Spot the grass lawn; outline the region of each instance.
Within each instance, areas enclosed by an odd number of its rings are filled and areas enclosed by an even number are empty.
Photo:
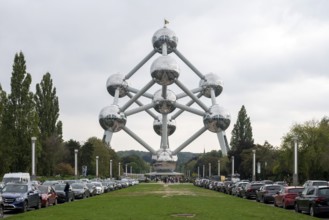
[[[251,201],[204,189],[188,184],[139,184],[139,185],[101,195],[87,199],[61,204],[38,210],[29,211],[25,213],[13,215],[7,219],[32,220],[44,219],[49,220],[56,219],[93,220],[108,219],[139,220],[174,219],[198,219],[209,220],[226,219],[242,220],[252,219],[281,220],[285,219],[294,220],[313,219],[309,216]]]

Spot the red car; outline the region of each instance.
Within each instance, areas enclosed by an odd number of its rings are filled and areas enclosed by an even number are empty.
[[[298,195],[300,193],[304,190],[304,187],[300,186],[287,186],[283,188],[277,193],[278,194],[273,195],[274,199],[274,206],[282,207],[286,209],[290,207],[293,207],[295,202],[295,199]]]
[[[41,185],[38,187],[39,193],[40,191],[40,196],[42,200],[42,207],[48,207],[50,204],[55,205],[57,204],[57,195],[53,187],[49,185]]]

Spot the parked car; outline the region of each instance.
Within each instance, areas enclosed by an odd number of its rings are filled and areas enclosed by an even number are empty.
[[[3,200],[0,192],[0,218],[3,218],[4,216],[4,205]]]
[[[309,213],[312,216],[317,216],[320,214],[325,214],[329,213],[329,186],[309,186],[311,187],[306,187],[300,195],[295,198],[295,203],[294,207],[296,212],[301,212],[301,211]]]
[[[59,181],[55,180],[46,180],[48,181],[44,181],[42,184],[42,185],[47,186],[53,186],[60,183]]]
[[[303,185],[303,187],[314,186],[329,186],[328,182],[323,180],[307,180]]]
[[[67,201],[66,195],[64,191],[66,184],[60,183],[62,184],[58,184],[54,185],[54,189],[57,195],[57,201],[60,203],[68,202],[76,200],[75,199],[74,194],[72,190],[72,187],[70,186],[68,197],[68,199]]]
[[[104,187],[101,182],[91,182],[95,185],[96,189],[96,194],[99,195],[104,193]]]
[[[279,192],[274,195],[273,194],[274,202],[274,206],[282,207],[285,209],[290,208],[288,207],[293,207],[295,202],[295,198],[304,190],[304,187],[300,186],[285,186],[287,187],[283,187]]]
[[[86,183],[87,188],[88,187],[90,194],[90,196],[94,196],[98,194],[97,193],[96,186],[92,183]]]
[[[39,187],[38,185],[38,189],[40,193],[42,201],[42,207],[48,207],[50,205],[57,205],[57,196],[58,198],[56,191],[55,193],[55,189],[51,186],[40,185]]]
[[[241,192],[242,188],[246,186],[249,182],[238,182],[236,183],[235,184],[235,185],[232,189],[232,195],[236,196],[241,197]]]
[[[242,198],[251,199],[255,199],[256,197],[256,190],[258,190],[261,186],[265,185],[263,183],[255,182],[250,182],[252,183],[247,183],[245,187],[243,187],[243,188],[240,192]]]
[[[273,195],[274,195],[282,189],[282,186],[280,185],[267,184],[260,187],[259,190],[256,190],[256,201],[259,202],[267,203],[275,201],[274,200]]]
[[[31,184],[16,184],[8,183],[2,190],[2,196],[4,204],[4,209],[7,210],[19,210],[22,212],[26,212],[28,208],[32,207],[37,209],[41,208],[41,198],[40,198],[38,190],[34,189]]]
[[[83,183],[73,183],[72,185],[71,183],[72,190],[74,194],[75,199],[82,199],[90,197],[90,193],[88,187]]]

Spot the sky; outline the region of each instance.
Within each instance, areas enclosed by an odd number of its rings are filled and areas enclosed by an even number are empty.
[[[10,81],[14,56],[21,51],[25,56],[28,71],[32,76],[31,91],[35,91],[35,85],[41,82],[43,75],[49,72],[56,88],[60,107],[60,119],[63,123],[63,134],[64,140],[74,139],[82,143],[91,137],[102,138],[104,132],[97,121],[102,108],[113,103],[113,97],[106,91],[106,80],[114,73],[126,74],[154,49],[151,40],[154,33],[163,27],[164,18],[170,22],[167,27],[175,32],[178,38],[177,48],[202,74],[215,73],[223,80],[223,91],[216,101],[231,114],[231,123],[226,133],[229,142],[238,113],[243,104],[250,118],[255,144],[262,144],[267,141],[274,146],[280,147],[283,136],[288,133],[293,125],[312,120],[319,120],[328,115],[329,105],[327,98],[329,94],[329,0],[252,0],[248,1],[240,0],[167,1],[101,0],[92,1],[82,0],[58,1],[42,0],[1,0],[0,6],[0,84],[6,92],[10,94]],[[144,112],[127,117],[126,126],[156,150],[160,148],[160,138],[153,130],[153,119]],[[170,148],[174,150],[203,126],[202,117],[185,112],[176,121],[176,132],[169,137]],[[216,134],[207,131],[186,147],[183,151],[200,152],[220,149]],[[116,151],[125,150],[147,150],[123,131],[113,134],[111,145]],[[152,62],[161,54],[156,54],[128,80],[129,86],[139,89],[143,87],[151,80],[150,69]],[[200,79],[191,69],[174,54],[170,54],[178,63],[181,69],[179,80],[190,89],[198,88]],[[156,85],[147,92],[152,94],[161,88]],[[118,103],[122,106],[129,100],[123,97]],[[209,99],[201,99],[209,108],[211,103]],[[176,94],[181,92],[173,84],[172,89]],[[150,99],[140,99],[145,104],[150,104]],[[180,104],[186,104],[187,100],[179,100]]]

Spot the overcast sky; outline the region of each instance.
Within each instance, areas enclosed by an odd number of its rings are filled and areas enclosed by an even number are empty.
[[[113,99],[106,90],[106,82],[109,76],[118,72],[125,74],[135,67],[153,48],[151,41],[153,34],[162,27],[164,18],[170,21],[168,28],[174,31],[179,39],[177,49],[199,70],[204,74],[211,72],[218,74],[224,84],[224,89],[216,101],[231,114],[231,125],[226,131],[229,140],[241,106],[245,106],[252,125],[255,143],[262,144],[266,141],[275,146],[280,146],[282,138],[294,124],[328,116],[329,104],[329,0],[275,0],[271,1],[255,0],[242,0],[224,1],[220,0],[184,1],[148,1],[144,0],[118,1],[100,0],[96,1],[66,0],[1,0],[0,5],[0,82],[5,92],[10,93],[10,81],[15,53],[23,51],[27,64],[27,70],[32,76],[31,90],[35,92],[35,86],[46,72],[50,73],[60,101],[60,118],[63,122],[64,140],[72,139],[83,142],[94,136],[102,139],[103,131],[98,122],[98,116],[102,108],[111,104]],[[127,126],[156,150],[160,145],[160,138],[153,130],[153,119],[144,112],[128,117]],[[170,146],[173,150],[203,126],[202,118],[189,113],[185,113],[176,120],[177,126],[176,132],[169,139]],[[220,149],[216,134],[207,131],[187,147],[183,151],[200,152]],[[122,131],[113,135],[111,144],[115,150],[146,150],[123,131]],[[129,84],[138,90],[151,80],[150,69],[152,61],[161,55],[157,54],[129,79]],[[182,70],[179,79],[186,87],[193,89],[199,86],[199,78],[175,54],[171,54],[178,62]],[[152,93],[161,88],[156,84],[149,92]],[[128,99],[124,98],[119,101],[120,107],[126,103]],[[201,99],[209,107],[209,99]],[[151,101],[145,99],[142,103],[147,104]]]

